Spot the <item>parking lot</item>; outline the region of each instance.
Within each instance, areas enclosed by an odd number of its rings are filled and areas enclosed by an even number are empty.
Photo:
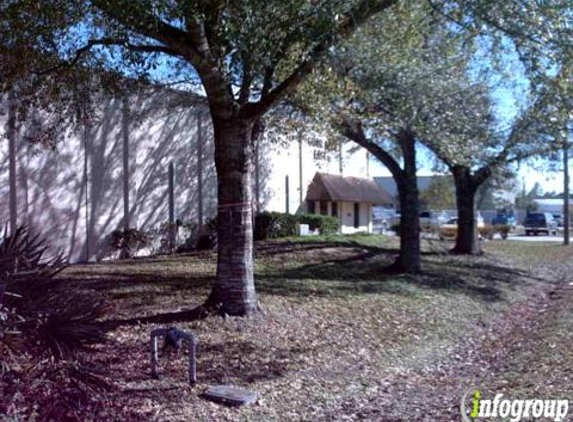
[[[563,238],[562,234],[552,235],[547,235],[527,236],[524,234],[518,234],[514,233],[508,235],[508,240],[512,240],[530,242],[563,242]]]

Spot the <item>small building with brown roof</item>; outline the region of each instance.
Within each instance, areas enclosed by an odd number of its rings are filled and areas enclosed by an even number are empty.
[[[306,202],[307,212],[338,217],[340,221],[341,233],[348,234],[361,232],[372,233],[372,206],[394,207],[395,203],[392,197],[372,179],[353,177],[345,177],[338,175],[317,172],[307,191]]]

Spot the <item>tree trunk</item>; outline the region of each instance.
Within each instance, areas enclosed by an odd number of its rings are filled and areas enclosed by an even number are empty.
[[[403,131],[397,136],[401,147],[404,161],[404,169],[397,182],[399,192],[401,212],[400,223],[401,234],[400,239],[400,254],[394,265],[395,268],[402,272],[409,273],[418,273],[420,270],[420,240],[419,207],[419,193],[417,185],[415,141],[415,136],[408,131]]]
[[[395,263],[394,267],[401,272],[410,273],[418,273],[420,270],[420,236],[418,188],[414,183],[414,186],[404,187],[400,192],[400,205],[401,209],[400,226],[401,231],[400,240],[400,254]]]
[[[206,305],[209,308],[217,308],[224,314],[241,316],[258,312],[258,303],[254,285],[253,268],[252,197],[252,161],[253,157],[252,138],[252,121],[244,119],[213,120],[216,151],[215,160],[218,182],[218,207],[217,226],[218,244],[217,279]]]
[[[458,254],[470,255],[479,254],[481,251],[477,228],[477,223],[475,199],[478,185],[477,187],[472,179],[471,170],[465,167],[454,167],[453,172],[456,190],[456,200],[458,212],[458,223],[456,243],[452,252]]]

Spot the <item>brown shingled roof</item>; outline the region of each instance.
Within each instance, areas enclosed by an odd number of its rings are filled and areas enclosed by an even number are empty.
[[[307,200],[316,201],[349,202],[362,202],[380,205],[392,206],[394,202],[390,195],[383,189],[376,184],[374,180],[370,179],[353,177],[344,177],[339,175],[335,175],[322,173],[316,173],[309,187],[307,194]]]

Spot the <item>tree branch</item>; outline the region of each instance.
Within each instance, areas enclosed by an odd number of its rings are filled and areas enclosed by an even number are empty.
[[[316,65],[338,38],[348,38],[361,24],[365,22],[374,15],[396,4],[400,0],[362,0],[360,3],[344,15],[339,24],[332,32],[328,34],[311,49],[308,55],[308,58],[304,60],[294,69],[292,73],[258,102],[253,104],[246,105],[245,109],[245,113],[250,116],[256,116],[262,114],[280,100],[302,82],[306,76],[312,72]]]
[[[179,54],[176,51],[168,47],[159,45],[153,45],[133,44],[126,40],[109,38],[105,38],[101,39],[94,39],[90,40],[83,46],[76,51],[73,58],[70,60],[44,70],[34,72],[35,75],[39,76],[43,76],[47,74],[52,73],[65,67],[70,68],[76,65],[84,54],[88,53],[94,46],[118,46],[123,47],[131,51],[151,53],[163,53],[175,56]]]
[[[339,132],[345,137],[366,149],[368,151],[385,165],[397,181],[401,181],[404,177],[404,172],[396,160],[386,151],[374,142],[368,139],[365,134],[361,123],[348,117],[344,117],[341,123]]]
[[[107,16],[123,25],[130,30],[147,37],[152,38],[166,45],[175,50],[193,66],[199,75],[206,91],[213,114],[223,118],[228,117],[233,113],[234,99],[230,85],[221,72],[221,70],[211,54],[202,24],[197,20],[190,19],[187,25],[189,33],[165,22],[145,9],[139,8],[136,13],[128,13],[124,11],[138,7],[137,3],[129,0],[92,0],[92,4]]]

